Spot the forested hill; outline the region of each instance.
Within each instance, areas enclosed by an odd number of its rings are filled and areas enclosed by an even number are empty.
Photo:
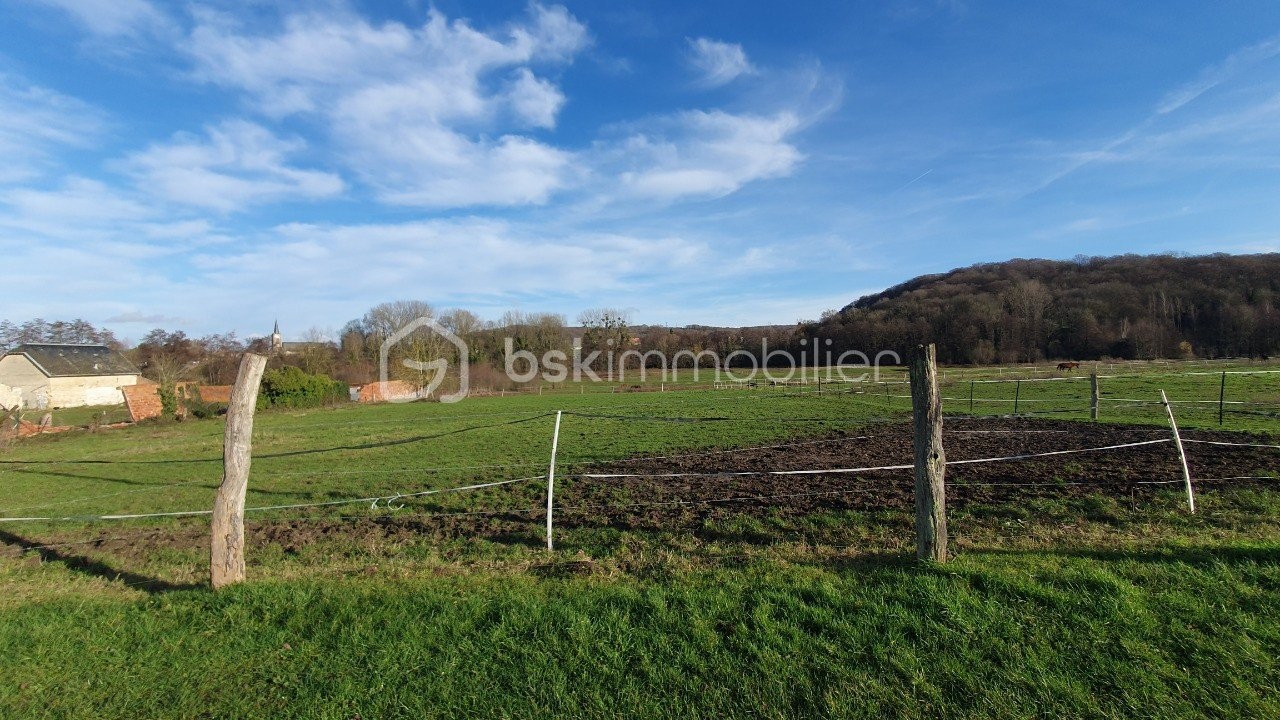
[[[833,340],[833,349],[867,351],[894,350],[901,353],[918,342],[936,342],[941,361],[953,363],[1020,362],[1051,359],[1259,356],[1280,354],[1280,254],[1218,255],[1189,257],[1163,255],[1078,258],[1074,261],[1018,260],[967,267],[942,274],[923,276],[859,300],[800,329],[807,336]]]

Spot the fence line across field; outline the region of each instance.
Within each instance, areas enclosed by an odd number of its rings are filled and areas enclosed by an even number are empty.
[[[1208,445],[1226,446],[1245,447],[1269,449],[1280,449],[1280,444],[1270,444],[1250,443],[1219,441],[1200,440],[1183,438],[1182,442],[1187,443],[1210,444]]]
[[[464,486],[412,492],[398,492],[365,497],[306,503],[283,504],[247,507],[245,512],[257,512],[324,507],[369,503],[372,509],[391,508],[391,504],[404,499],[453,492],[461,492],[545,479],[547,474]],[[586,479],[762,476],[785,476],[864,473],[913,469],[913,464],[844,468],[724,472],[671,473],[580,473],[573,476]],[[189,510],[185,511],[77,516],[9,517],[0,518],[0,523],[23,522],[84,522],[202,516],[211,514],[212,510]],[[1071,449],[997,457],[949,461],[947,465],[954,465],[1014,461],[1061,455],[1115,450],[1171,442],[1168,438],[1096,447]],[[834,438],[830,441],[861,439],[862,438]],[[743,448],[744,451],[762,448]],[[1152,480],[1152,484],[1163,484]]]
[[[591,458],[575,458],[563,464],[569,466],[608,463],[627,463],[744,453],[870,439],[873,435],[857,435],[814,440],[662,455],[625,458],[595,457]],[[282,476],[319,478],[331,476],[378,475],[405,473],[440,473],[496,469],[514,469],[539,466],[544,463],[533,461],[523,463],[435,466],[406,465],[395,468],[378,469],[278,472],[269,472],[272,477]],[[53,502],[2,509],[0,513],[5,513],[75,504],[125,495],[140,494],[209,483],[216,487],[216,477],[162,484],[105,494],[81,497]],[[947,428],[945,432],[952,434],[1067,434],[1066,430],[1023,429],[1019,430],[971,430]],[[277,492],[258,488],[253,491],[269,495]],[[1185,442],[1208,442],[1204,441],[1185,440]]]
[[[88,496],[34,505],[29,505],[0,509],[0,513],[7,513],[61,506],[104,499],[126,495],[147,493],[187,486],[197,485],[203,483],[216,483],[217,479],[201,479],[195,480],[150,486],[93,496]]]
[[[370,503],[371,509],[377,509],[379,502],[388,503],[408,498],[447,493],[469,491],[530,481],[545,479],[546,475],[540,475],[466,486],[404,493],[393,493],[374,496],[308,503],[286,504],[246,507],[244,512],[258,512],[325,507]],[[16,517],[0,517],[0,523],[23,522],[88,522],[206,516],[212,514],[213,510],[189,510],[166,512],[127,514],[111,514],[80,516]]]
[[[520,462],[520,464],[461,465],[447,466],[406,466],[402,468],[379,470],[336,470],[319,473],[315,471],[294,471],[290,473],[272,473],[286,475],[305,475],[309,477],[327,477],[331,475],[418,473],[447,473],[451,471],[486,469],[512,469],[538,465],[538,462]],[[570,462],[575,465],[587,462],[627,462],[670,459],[681,457],[729,454],[778,448],[846,441],[850,439],[866,439],[870,436],[832,438],[770,446],[760,446],[698,452],[689,454],[639,457],[628,459],[581,459]],[[89,496],[38,505],[16,507],[5,511],[14,511],[56,506],[120,496],[156,491],[212,481],[210,478],[179,483],[172,483],[97,496]],[[321,503],[296,503],[289,505],[253,507],[246,510],[267,510],[330,505],[351,502],[374,502],[382,500],[397,500],[402,497],[413,497],[409,495],[399,495],[359,498],[355,500],[333,501]],[[736,419],[713,418],[658,418],[658,416],[602,415],[578,413],[569,413],[583,418],[624,419],[649,419],[673,421],[719,421]],[[891,469],[905,469],[906,466],[895,466],[877,468],[787,471],[772,471],[768,474],[817,474],[827,470],[831,473],[849,473],[853,471],[873,471]],[[128,519],[167,516],[179,516],[193,514],[208,514],[201,511],[183,511],[151,514],[105,515],[109,519]],[[1016,434],[1027,432],[1065,432],[1065,430],[962,430],[951,429],[947,432],[996,432]],[[949,464],[965,464],[976,461],[996,461],[1005,459],[953,460]],[[901,418],[887,418],[867,419],[854,419],[866,424],[872,421],[893,421]],[[548,413],[536,413],[534,417],[516,421],[518,423],[551,415]],[[50,464],[73,463],[78,461],[41,461]],[[1054,455],[1088,450],[1053,451]],[[800,421],[830,421],[838,419],[804,419]],[[1228,443],[1213,442],[1213,445],[1232,445]],[[0,521],[14,521],[15,519],[0,518]],[[1211,442],[1188,439],[1188,442]],[[1011,456],[1010,459],[1019,459],[1024,456]],[[484,425],[472,429],[486,428],[491,425]],[[744,418],[735,420],[759,420]],[[1239,443],[1239,445],[1251,445],[1251,443]],[[1147,441],[1151,443],[1168,441]],[[1276,446],[1256,446],[1261,447],[1280,447]]]
[[[914,464],[890,465],[848,468],[712,472],[691,472],[647,474],[643,473],[580,473],[576,477],[594,479],[644,478],[712,477],[733,476],[782,476],[836,474],[847,474],[863,472],[894,471],[914,468]],[[946,465],[972,464],[1014,461],[1061,455],[1116,450],[1172,442],[1169,438],[1158,439],[1096,447],[1059,450],[1036,453],[962,460],[947,460]]]
[[[540,466],[544,463],[529,462],[521,463],[456,466],[422,466],[410,465],[389,469],[367,469],[344,471],[340,470],[281,472],[269,472],[272,477],[286,476],[293,477],[320,478],[334,476],[369,475],[383,475],[403,473],[426,473],[439,474],[451,472],[460,472],[481,469],[515,469]],[[194,480],[152,485],[145,487],[98,495],[81,497],[36,505],[29,505],[0,509],[0,513],[6,513],[87,502],[125,495],[140,494],[209,483],[209,489],[217,488],[218,478],[202,478]],[[255,488],[252,492],[269,495],[280,494],[285,491],[280,491]],[[106,482],[127,482],[122,479],[108,478],[98,478]],[[581,462],[597,462],[593,460],[585,460]]]

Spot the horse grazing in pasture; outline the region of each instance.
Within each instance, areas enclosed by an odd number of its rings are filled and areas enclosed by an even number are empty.
[[[1078,362],[1062,362],[1057,365],[1057,369],[1063,371],[1067,371],[1079,368],[1081,364]]]

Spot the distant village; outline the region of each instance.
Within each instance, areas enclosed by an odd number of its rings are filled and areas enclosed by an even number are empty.
[[[18,344],[0,357],[0,410],[16,415],[26,410],[46,415],[36,427],[49,425],[47,410],[125,405],[133,422],[161,416],[163,409],[161,386],[170,381],[180,390],[190,387],[196,399],[208,403],[224,403],[229,399],[230,385],[201,383],[197,373],[191,372],[200,360],[170,358],[152,353],[145,354],[142,365],[157,372],[150,378],[113,338],[103,337],[104,342],[31,342]],[[285,342],[277,323],[269,336],[248,343],[251,348],[279,359],[315,350],[331,350],[330,344],[322,342]],[[350,389],[352,400],[359,399],[359,386]],[[148,349],[145,341],[139,346],[144,352]],[[238,348],[223,348],[229,352]]]

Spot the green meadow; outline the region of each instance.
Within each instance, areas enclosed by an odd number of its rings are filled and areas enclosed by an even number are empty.
[[[0,517],[56,518],[0,523],[0,717],[1030,717],[1275,717],[1280,708],[1280,484],[1225,485],[1201,491],[1197,515],[1187,514],[1178,486],[1150,491],[1141,500],[1083,493],[959,507],[949,514],[954,561],[933,567],[914,562],[912,516],[898,508],[822,510],[804,516],[724,512],[663,527],[619,527],[603,516],[557,528],[555,551],[543,548],[547,474],[555,412],[563,411],[555,492],[573,497],[582,467],[632,458],[794,443],[874,431],[909,418],[902,384],[814,384],[748,389],[605,393],[603,385],[472,399],[453,405],[417,403],[258,414],[248,504],[248,583],[217,594],[207,589],[207,515],[103,520],[98,516],[207,511],[220,477],[223,421],[156,422],[96,432],[81,430],[24,440],[0,450]],[[1275,444],[1280,425],[1280,374],[1252,364],[1229,376],[1221,426],[1217,418],[1222,366],[1151,367],[1103,378],[1099,421],[1167,430],[1162,388],[1189,432],[1224,429]],[[948,369],[943,385],[946,413],[987,415],[1017,412],[1088,423],[1090,382],[1049,371],[1000,371]],[[612,501],[642,505],[648,497],[619,492]],[[449,489],[505,481],[512,483],[464,492]]]

